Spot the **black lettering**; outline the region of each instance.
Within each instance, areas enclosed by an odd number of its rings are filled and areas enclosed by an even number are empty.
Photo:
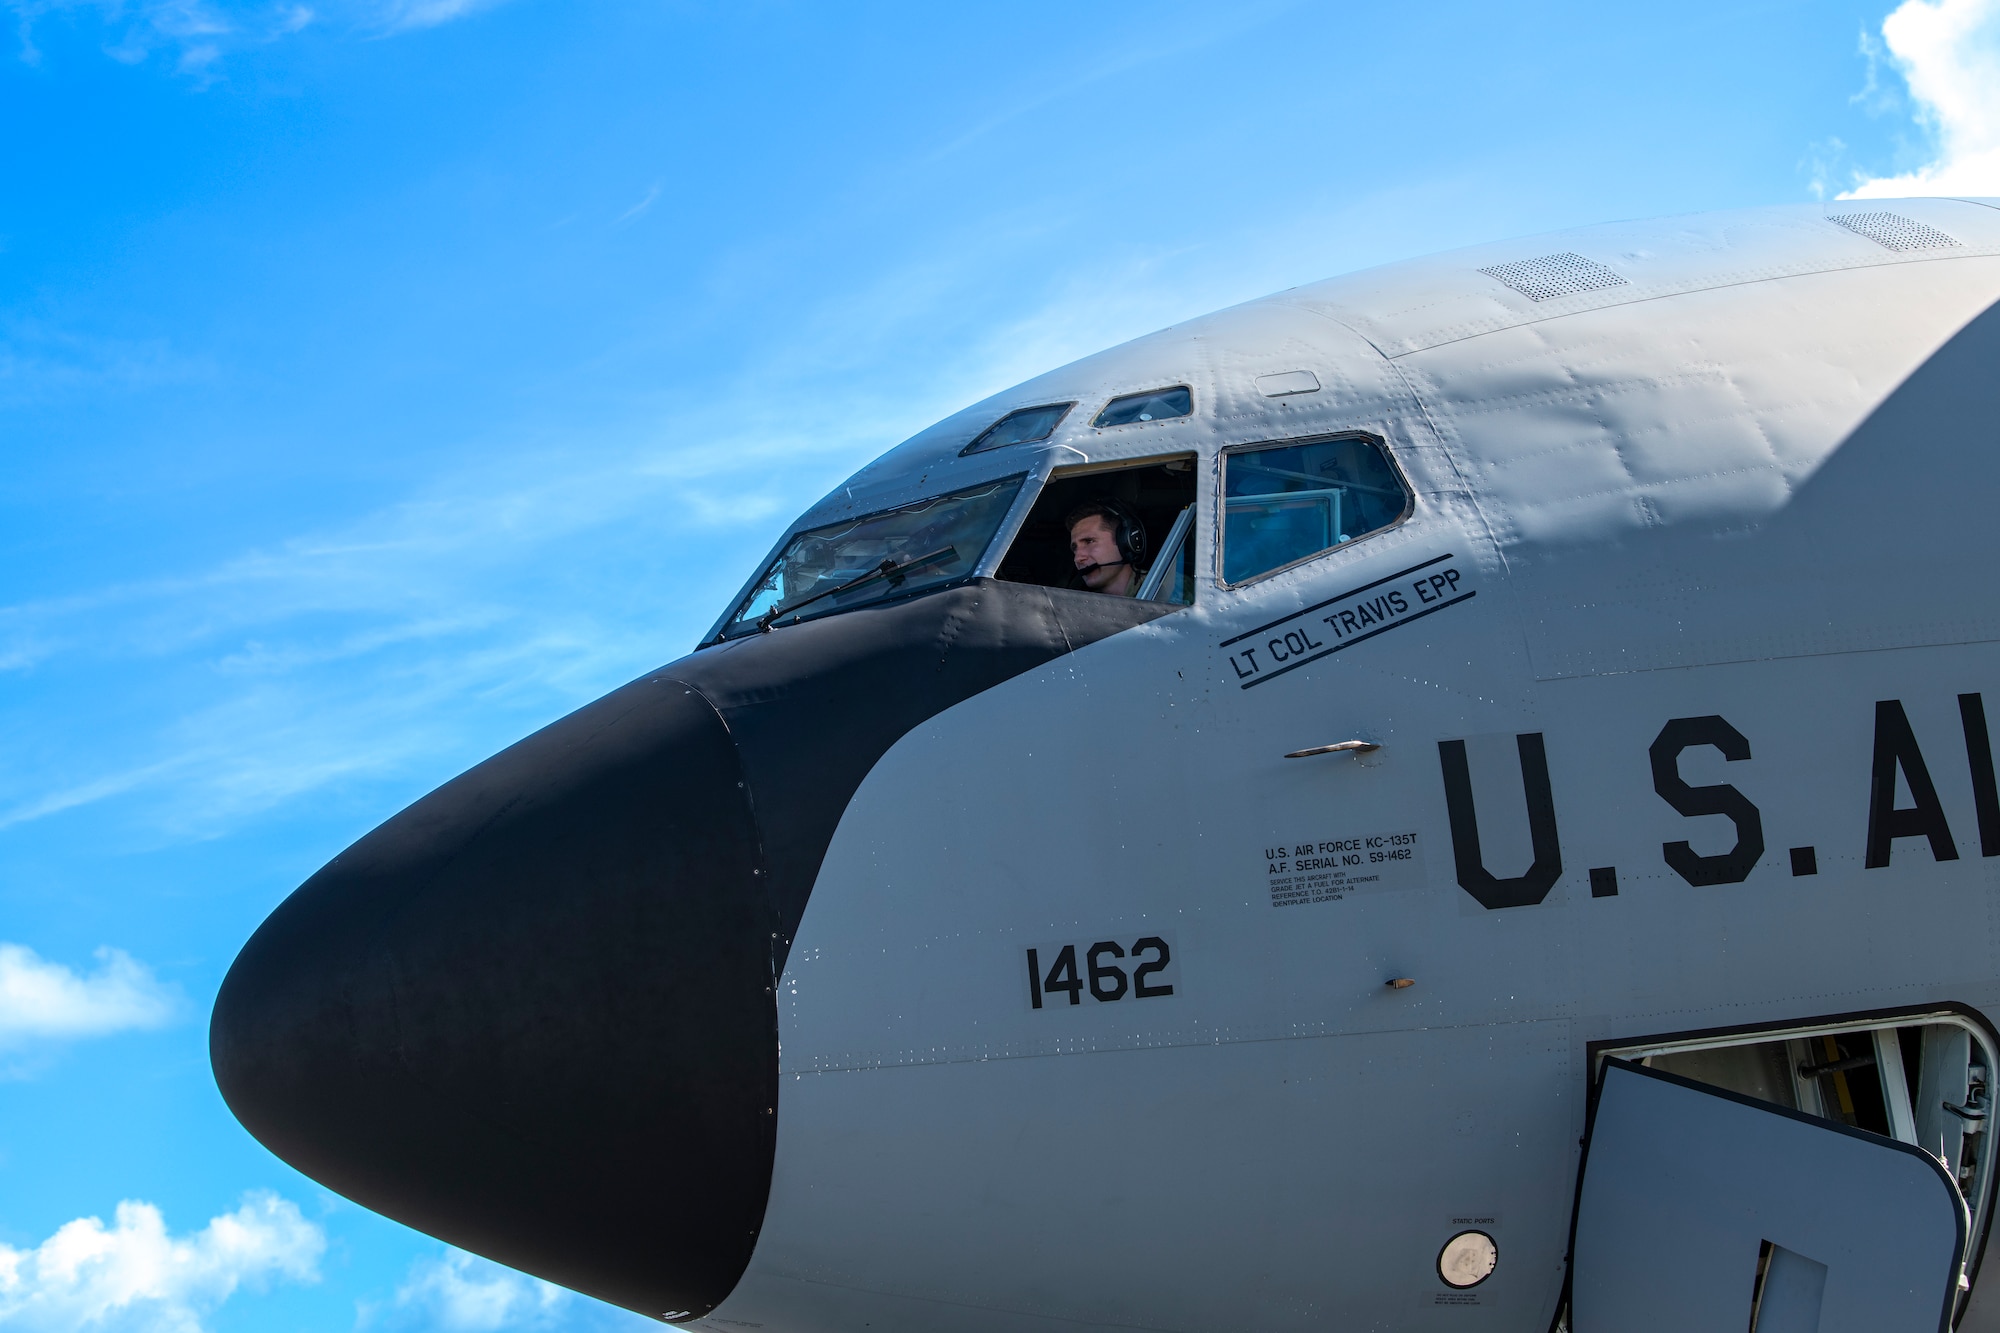
[[[1094,999],[1101,1002],[1121,1000],[1127,992],[1127,976],[1121,968],[1100,964],[1100,957],[1105,954],[1121,959],[1125,957],[1125,950],[1113,941],[1102,941],[1092,945],[1086,956],[1090,991]],[[1116,987],[1108,991],[1101,985],[1107,978],[1114,979]]]
[[[1980,693],[1958,695],[1963,730],[1965,738],[1980,839],[1982,857],[2000,856],[2000,791],[1996,790],[1995,769],[1988,727]]]
[[[1132,974],[1134,998],[1152,998],[1172,995],[1175,991],[1171,984],[1149,985],[1146,979],[1164,970],[1171,961],[1170,951],[1165,941],[1159,937],[1143,937],[1134,942],[1131,952],[1134,959],[1149,951],[1158,951],[1158,960],[1138,966]]]
[[[1724,815],[1735,824],[1736,842],[1729,852],[1706,857],[1696,855],[1686,840],[1661,844],[1665,862],[1691,885],[1700,886],[1743,882],[1763,854],[1765,846],[1759,809],[1730,784],[1693,787],[1680,778],[1677,759],[1686,748],[1713,746],[1731,763],[1752,758],[1747,739],[1719,715],[1672,719],[1665,725],[1649,749],[1655,792],[1684,817]]]
[[[1488,910],[1540,904],[1561,875],[1561,855],[1542,733],[1516,735],[1534,860],[1525,875],[1507,879],[1497,878],[1484,868],[1464,740],[1438,742],[1458,884]]]
[[[1379,617],[1374,614],[1369,603],[1360,603],[1357,608],[1359,623],[1365,626],[1377,622]]]
[[[1283,640],[1275,638],[1267,641],[1267,648],[1275,662],[1284,662],[1289,656],[1285,649]]]
[[[1043,1001],[1039,966],[1038,953],[1036,949],[1031,948],[1026,951],[1031,994],[1031,1008],[1036,1009],[1043,1007]]]
[[[1344,626],[1351,632],[1359,628],[1357,619],[1352,611],[1344,610],[1338,613]]]
[[[1083,984],[1078,973],[1076,951],[1074,945],[1064,945],[1042,984],[1045,991],[1049,993],[1060,991],[1067,992],[1071,1006],[1079,1005]]]
[[[1429,589],[1429,580],[1418,580],[1412,585],[1412,589],[1418,597],[1421,602],[1427,604],[1438,599]]]
[[[1387,599],[1397,614],[1402,614],[1408,610],[1408,602],[1399,589],[1387,594]]]
[[[1245,670],[1243,662],[1238,660],[1238,656],[1232,655],[1229,660],[1234,668],[1239,679],[1256,674],[1257,670],[1252,659],[1249,671]]]
[[[1457,584],[1461,577],[1460,573],[1453,568],[1448,568],[1442,572],[1441,577],[1446,580],[1451,591],[1455,591]]]
[[[1900,700],[1882,700],[1876,706],[1868,829],[1864,864],[1869,869],[1889,866],[1894,838],[1925,836],[1936,862],[1959,859],[1948,822]],[[1903,810],[1895,807],[1896,776],[1899,766],[1913,796],[1914,806]]]

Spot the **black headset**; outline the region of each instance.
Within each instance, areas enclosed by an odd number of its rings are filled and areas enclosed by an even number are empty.
[[[1112,521],[1115,542],[1122,558],[1137,571],[1148,550],[1146,531],[1143,525],[1132,512],[1119,502],[1108,497],[1091,501],[1078,507],[1082,511],[1100,511]],[[1080,521],[1084,514],[1078,514],[1074,520],[1066,525],[1066,531],[1072,529],[1075,521]]]

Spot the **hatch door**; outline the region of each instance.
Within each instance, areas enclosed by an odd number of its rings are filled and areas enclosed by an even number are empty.
[[[1571,1329],[1581,1333],[1943,1333],[1957,1297],[1969,1226],[1964,1201],[1938,1161],[1917,1148],[1616,1059],[1606,1059],[1586,1147],[1573,1246]]]

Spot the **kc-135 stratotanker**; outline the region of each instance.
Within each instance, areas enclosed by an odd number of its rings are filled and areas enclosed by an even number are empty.
[[[346,1197],[448,1242],[652,1317],[713,1333],[1314,1330],[1841,1333],[2000,1329],[2000,1262],[1982,1263],[1994,1208],[1993,1096],[2000,1013],[2000,200],[1913,199],[1786,207],[1602,226],[1465,250],[1299,287],[1140,338],[996,394],[886,452],[794,522],[696,650],[527,737],[369,832],[282,902],[235,960],[213,1011],[212,1063],[234,1114],[280,1157]]]

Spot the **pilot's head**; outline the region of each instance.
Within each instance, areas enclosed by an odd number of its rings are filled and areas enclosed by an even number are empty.
[[[1073,563],[1084,588],[1117,596],[1129,596],[1136,592],[1141,577],[1136,561],[1143,556],[1145,547],[1144,531],[1138,520],[1113,501],[1104,500],[1087,503],[1070,512],[1066,520]]]

